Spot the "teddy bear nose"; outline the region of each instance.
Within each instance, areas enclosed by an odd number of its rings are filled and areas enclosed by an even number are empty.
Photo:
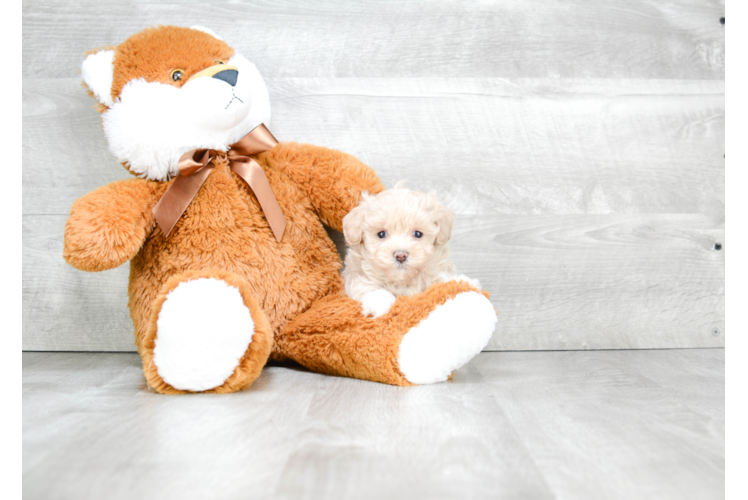
[[[222,80],[230,84],[232,87],[235,86],[238,78],[238,70],[229,69],[223,70],[218,72],[211,77],[217,79]]]
[[[403,263],[407,258],[409,254],[405,251],[398,251],[394,253],[394,256],[398,262]]]

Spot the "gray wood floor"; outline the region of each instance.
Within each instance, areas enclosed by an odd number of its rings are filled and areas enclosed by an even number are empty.
[[[724,349],[518,352],[484,352],[457,373],[451,382],[423,387],[404,388],[320,375],[284,366],[269,366],[250,390],[232,395],[161,396],[147,390],[136,353],[23,353],[23,490],[26,499],[121,499],[286,498],[333,499],[359,498],[646,499],[717,499],[725,497]]]

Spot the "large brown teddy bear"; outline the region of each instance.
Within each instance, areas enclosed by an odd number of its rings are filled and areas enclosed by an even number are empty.
[[[83,81],[100,105],[103,127],[111,152],[136,178],[115,182],[87,194],[74,203],[65,230],[64,259],[79,270],[98,271],[114,268],[130,260],[129,307],[148,385],[160,393],[231,392],[246,388],[257,378],[268,359],[293,360],[314,371],[404,386],[443,381],[484,348],[494,330],[497,315],[486,296],[462,280],[436,284],[422,294],[399,298],[386,315],[373,319],[362,314],[360,304],[343,295],[340,257],[322,224],[341,231],[343,217],[359,203],[362,190],[375,194],[385,189],[373,171],[352,156],[325,148],[288,142],[277,143],[264,126],[270,118],[269,94],[256,67],[208,29],[161,26],[138,32],[116,47],[90,52],[82,66]]]

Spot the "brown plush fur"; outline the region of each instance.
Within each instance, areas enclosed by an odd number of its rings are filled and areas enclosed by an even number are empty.
[[[175,26],[156,26],[144,30],[131,36],[123,43],[115,47],[108,46],[88,51],[87,55],[103,50],[114,50],[114,63],[116,67],[111,94],[113,100],[117,98],[126,84],[133,79],[140,78],[153,82],[158,82],[179,87],[183,86],[191,76],[205,68],[214,65],[219,61],[226,62],[233,56],[234,50],[227,44],[204,32]],[[182,80],[175,81],[171,76],[173,70],[182,70]],[[109,108],[101,103],[96,105],[98,112],[104,112]],[[87,89],[90,96],[95,97],[84,82],[83,86]]]
[[[116,69],[112,86],[112,98],[119,96],[125,84],[133,79],[143,78],[147,81],[167,84],[182,87],[191,76],[205,68],[215,65],[219,60],[226,62],[234,54],[234,50],[227,44],[204,32],[173,26],[159,26],[146,29],[130,37],[115,49],[114,62]],[[177,69],[183,71],[182,80],[174,81],[171,77],[172,71]]]
[[[322,224],[341,231],[343,217],[358,204],[363,190],[375,195],[385,189],[373,171],[351,155],[326,148],[287,142],[254,157],[264,171],[288,223],[281,242],[277,242],[251,189],[230,167],[224,152],[211,151],[213,170],[167,238],[155,222],[152,210],[171,183],[136,178],[110,184],[93,191],[74,202],[65,229],[64,259],[73,266],[84,271],[103,271],[130,261],[129,308],[135,331],[135,340],[149,385],[160,393],[183,393],[162,380],[153,361],[153,350],[158,337],[157,318],[168,293],[184,281],[204,277],[218,278],[239,290],[255,325],[253,338],[237,369],[222,385],[206,392],[232,392],[246,388],[257,378],[269,357],[278,360],[293,360],[315,371],[399,385],[411,385],[398,370],[398,349],[403,336],[436,307],[461,292],[475,289],[460,281],[435,285],[422,294],[399,298],[387,314],[375,319],[362,316],[360,304],[342,294],[341,259]],[[180,87],[192,74],[231,57],[234,49],[204,32],[169,26],[147,29],[115,47],[112,98],[116,98],[128,81],[137,77]],[[173,69],[183,70],[183,80],[175,83],[170,76]]]
[[[328,296],[318,301],[306,312],[289,323],[277,340],[277,348],[273,355],[277,360],[279,354],[295,361],[314,371],[404,386],[413,385],[402,376],[397,365],[399,346],[405,333],[418,324],[430,312],[458,294],[476,289],[465,282],[453,281],[434,285],[421,294],[399,297],[387,313],[376,319],[362,316],[360,303],[341,293]]]
[[[163,286],[153,304],[150,324],[142,343],[141,353],[146,379],[150,386],[159,392],[169,394],[182,394],[192,391],[178,390],[166,383],[158,374],[157,368],[153,361],[153,352],[157,335],[157,322],[159,313],[168,294],[182,282],[200,278],[218,278],[239,290],[254,322],[254,333],[248,349],[241,359],[235,372],[221,386],[205,392],[225,393],[238,391],[247,388],[259,375],[271,352],[273,335],[271,327],[264,313],[252,296],[250,289],[245,280],[231,273],[218,269],[207,269],[203,271],[189,271],[185,273],[172,276]]]
[[[397,368],[397,352],[401,337],[438,305],[462,291],[475,290],[462,281],[439,284],[418,295],[399,298],[388,314],[374,320],[361,315],[360,305],[342,294],[341,260],[321,222],[340,231],[343,217],[358,204],[361,191],[377,193],[384,189],[374,172],[351,155],[324,148],[285,142],[255,157],[265,172],[288,222],[282,242],[276,241],[252,191],[240,177],[231,171],[224,153],[215,152],[215,168],[166,240],[150,211],[171,183],[134,179],[117,182],[91,192],[74,203],[65,231],[65,260],[81,270],[98,271],[115,267],[131,258],[129,305],[135,331],[135,342],[142,357],[147,381],[159,393],[182,393],[161,380],[151,360],[156,334],[155,321],[166,294],[185,279],[214,276],[238,287],[258,329],[237,371],[221,386],[210,392],[230,392],[247,387],[258,375],[267,358],[263,345],[272,341],[264,333],[265,324],[273,337],[271,358],[278,360],[290,359],[316,371],[400,385],[410,385]]]

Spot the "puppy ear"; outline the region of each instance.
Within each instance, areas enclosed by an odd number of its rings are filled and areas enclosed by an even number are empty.
[[[349,246],[354,246],[360,244],[363,240],[363,236],[364,230],[363,226],[364,222],[364,212],[361,206],[355,208],[345,216],[342,221],[344,237],[346,242]]]
[[[350,246],[354,246],[359,244],[363,241],[365,212],[365,205],[374,197],[364,190],[361,195],[361,199],[358,206],[351,210],[347,215],[343,217],[342,223],[343,227],[343,231],[346,243]]]
[[[434,215],[435,223],[438,229],[435,242],[438,245],[442,245],[447,243],[451,237],[453,223],[455,215],[453,211],[440,203],[437,202],[434,211]]]
[[[98,101],[108,107],[113,105],[112,95],[111,97],[114,69],[113,62],[114,54],[114,50],[101,50],[89,54],[82,63],[81,71],[81,75],[85,84],[90,90]]]

